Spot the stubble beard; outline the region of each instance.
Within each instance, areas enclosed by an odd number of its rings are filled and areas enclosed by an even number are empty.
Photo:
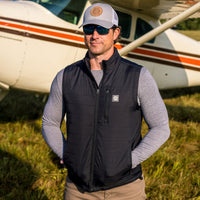
[[[104,55],[108,52],[110,52],[108,51],[114,47],[112,46],[105,48],[103,47],[98,49],[98,47],[96,50],[95,46],[93,49],[92,45],[90,48],[86,43],[86,46],[92,56],[93,55],[95,57],[99,56]]]

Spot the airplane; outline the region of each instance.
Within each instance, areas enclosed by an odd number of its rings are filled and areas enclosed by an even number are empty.
[[[83,30],[79,28],[82,22],[84,10],[92,4],[97,2],[108,3],[115,9],[119,17],[119,24],[122,30],[121,39],[115,46],[119,51],[120,54],[128,59],[141,65],[148,69],[156,81],[159,89],[165,89],[196,86],[200,86],[200,43],[173,30],[170,28],[189,17],[200,17],[200,2],[192,0],[122,0],[106,0],[102,1],[90,0],[18,0],[14,1],[4,0],[0,0],[0,101],[6,96],[10,89],[14,88],[43,93],[49,93],[52,81],[58,71],[70,64],[83,58],[87,50],[84,44],[84,37]],[[161,24],[159,19],[167,19],[167,23]]]

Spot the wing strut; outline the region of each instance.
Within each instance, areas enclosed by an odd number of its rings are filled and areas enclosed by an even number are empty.
[[[0,83],[0,101],[8,94],[9,90],[9,86],[1,82]]]
[[[185,19],[199,10],[200,10],[200,2],[198,3],[197,3],[193,6],[180,14],[177,16],[168,21],[156,28],[132,42],[123,48],[119,50],[119,54],[122,56],[127,55],[128,53],[144,43],[150,40],[161,33],[179,23]]]

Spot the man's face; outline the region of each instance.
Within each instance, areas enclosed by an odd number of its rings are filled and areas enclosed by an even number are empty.
[[[93,56],[105,55],[109,56],[109,54],[111,54],[110,57],[111,56],[113,52],[114,40],[116,40],[120,32],[120,29],[118,28],[114,29],[110,28],[108,34],[100,35],[95,28],[94,32],[91,34],[85,35],[85,42],[86,46],[91,54],[95,55]]]

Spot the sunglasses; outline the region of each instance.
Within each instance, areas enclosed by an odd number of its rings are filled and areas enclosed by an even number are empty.
[[[85,34],[86,35],[90,35],[94,33],[94,29],[95,30],[97,31],[99,35],[105,35],[109,33],[109,29],[103,27],[98,25],[85,25],[83,28],[83,30]]]

